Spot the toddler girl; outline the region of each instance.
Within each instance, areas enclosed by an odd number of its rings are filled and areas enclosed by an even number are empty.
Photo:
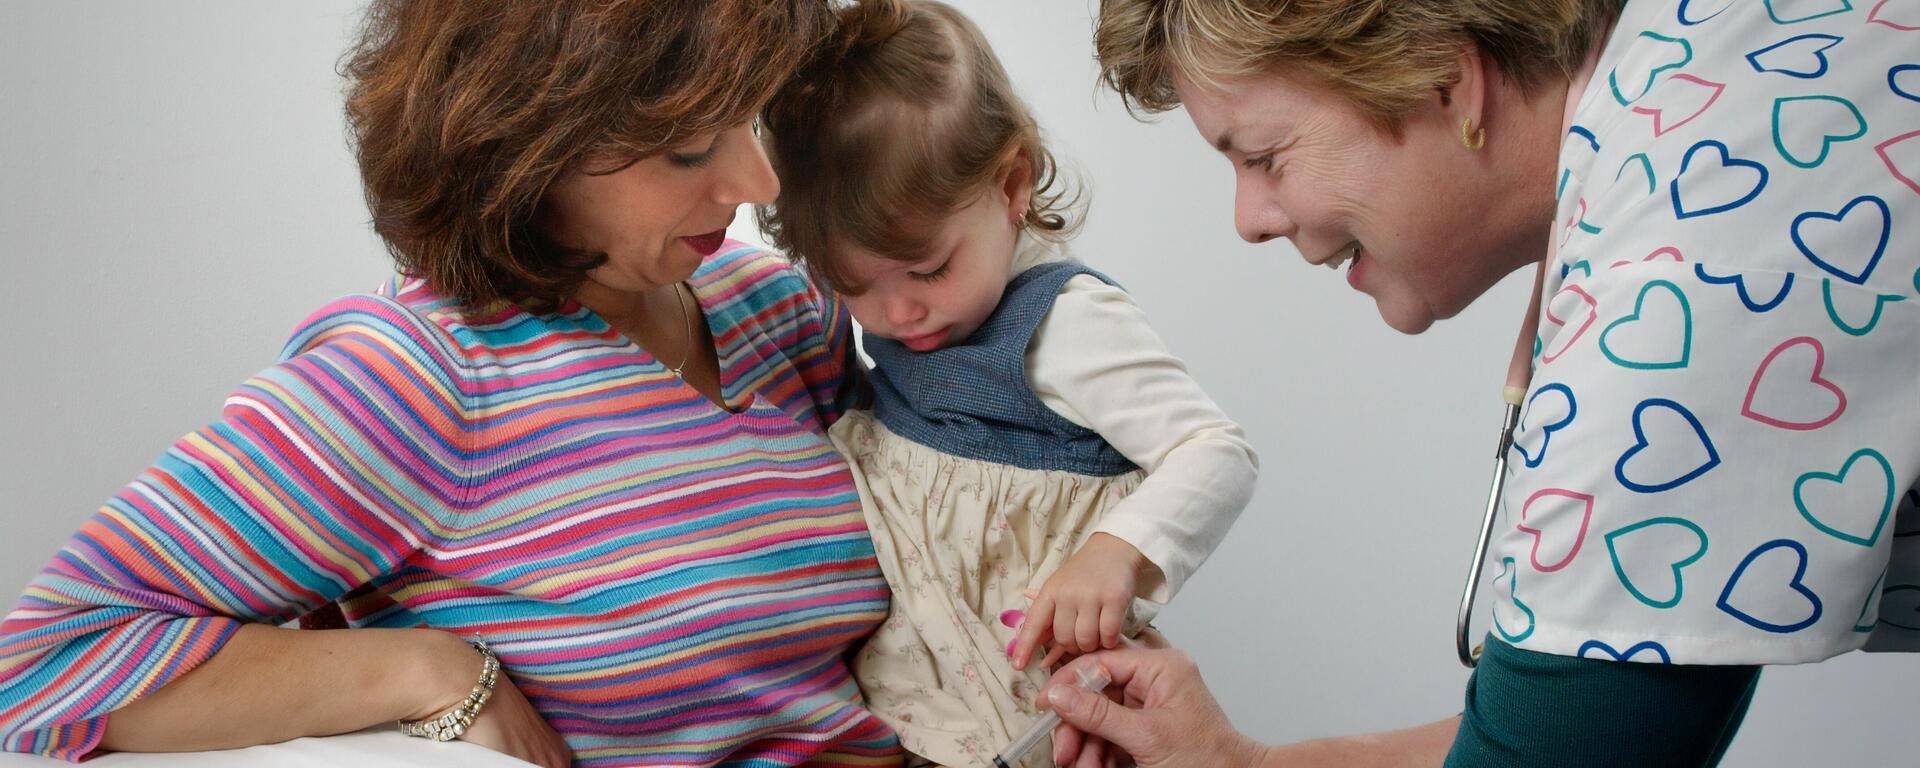
[[[856,656],[854,669],[870,708],[898,731],[906,748],[921,760],[952,766],[983,765],[1033,720],[1045,671],[1060,655],[1113,647],[1175,593],[1222,538],[1253,492],[1257,459],[1242,434],[1167,351],[1136,304],[1111,280],[1064,255],[1071,201],[1033,122],[978,28],[951,7],[924,0],[872,0],[840,9],[838,29],[815,62],[767,108],[768,149],[784,190],[759,217],[767,235],[842,297],[865,332],[864,347],[875,362],[873,410],[850,413],[830,433],[852,467],[884,574],[894,591],[890,617]],[[1042,641],[1052,646],[1042,664],[1030,663]]]

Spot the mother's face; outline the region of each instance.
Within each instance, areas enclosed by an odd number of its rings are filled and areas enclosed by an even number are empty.
[[[1403,333],[1422,333],[1434,320],[1453,316],[1517,265],[1512,249],[1526,237],[1493,223],[1475,204],[1493,197],[1487,164],[1460,141],[1458,124],[1450,125],[1438,96],[1404,121],[1397,136],[1379,129],[1345,100],[1322,89],[1298,86],[1273,76],[1240,79],[1215,87],[1178,79],[1175,86],[1197,130],[1232,162],[1236,181],[1235,226],[1249,243],[1288,238],[1310,264],[1345,266],[1348,285],[1374,298],[1384,322]],[[1534,245],[1545,245],[1544,227]]]

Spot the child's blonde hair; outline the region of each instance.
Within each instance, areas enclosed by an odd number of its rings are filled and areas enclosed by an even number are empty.
[[[764,235],[829,286],[843,290],[849,282],[830,245],[853,245],[901,261],[924,260],[937,219],[970,203],[1009,161],[1024,161],[1032,191],[1020,225],[1038,235],[1061,239],[1071,234],[1078,195],[1060,175],[1055,160],[1040,140],[1038,128],[979,29],[959,11],[934,0],[865,0],[837,10],[837,28],[812,61],[772,100],[765,112],[768,154],[783,186],[777,201],[756,211]]]

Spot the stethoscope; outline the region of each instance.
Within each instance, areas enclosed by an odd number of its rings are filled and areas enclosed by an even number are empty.
[[[1470,571],[1467,576],[1456,620],[1456,649],[1460,662],[1470,669],[1476,667],[1482,648],[1471,644],[1469,635],[1471,619],[1488,548],[1501,501],[1508,468],[1507,458],[1520,417],[1523,401],[1530,385],[1533,345],[1538,329],[1541,298],[1546,261],[1542,260],[1538,267],[1529,306],[1511,357],[1502,394],[1504,407],[1490,488]]]

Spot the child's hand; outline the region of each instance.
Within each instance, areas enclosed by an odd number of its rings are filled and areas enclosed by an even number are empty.
[[[1009,651],[1015,669],[1025,670],[1037,646],[1051,638],[1052,644],[1042,666],[1050,666],[1068,653],[1085,653],[1118,646],[1127,612],[1136,589],[1138,574],[1148,561],[1134,546],[1107,533],[1096,533],[1047,580],[1037,593],[1029,591],[1034,600]]]

